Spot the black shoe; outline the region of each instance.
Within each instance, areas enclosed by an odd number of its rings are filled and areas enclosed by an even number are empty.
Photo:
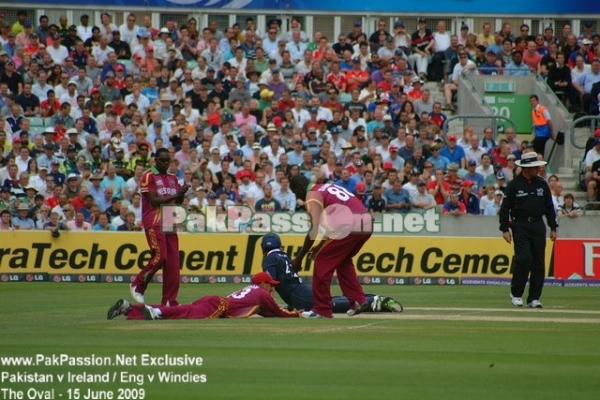
[[[107,315],[107,319],[111,320],[112,319],[118,316],[126,314],[127,311],[130,307],[130,303],[127,301],[123,299],[119,299],[108,311]]]
[[[382,307],[380,308],[387,310],[391,312],[402,312],[403,308],[402,304],[398,301],[390,297],[384,297],[382,301]]]

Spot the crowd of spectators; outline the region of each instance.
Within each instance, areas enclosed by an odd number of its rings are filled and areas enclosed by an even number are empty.
[[[437,207],[449,214],[496,215],[507,182],[519,171],[513,165],[528,144],[520,142],[509,128],[502,140],[489,128],[477,133],[467,126],[461,137],[441,131],[460,75],[470,73],[547,74],[552,87],[553,74],[568,57],[569,79],[566,98],[590,102],[594,85],[587,79],[600,79],[600,37],[592,33],[587,23],[580,38],[573,37],[566,24],[558,38],[549,27],[542,36],[530,36],[526,24],[521,26],[521,36],[515,37],[506,23],[500,32],[492,33],[488,22],[478,36],[464,26],[456,36],[447,32],[443,20],[432,33],[423,18],[418,20],[419,29],[410,35],[399,19],[389,31],[383,19],[375,32],[364,32],[358,21],[351,32],[339,35],[334,44],[319,31],[309,35],[294,18],[287,33],[281,31],[281,20],[269,20],[264,34],[257,29],[252,18],[221,31],[214,20],[202,29],[192,17],[182,26],[169,19],[163,27],[153,27],[149,15],[139,24],[132,13],[121,26],[114,25],[110,13],[103,13],[99,26],[91,26],[89,16],[83,14],[77,26],[62,15],[56,23],[43,14],[35,25],[26,11],[20,11],[12,25],[0,11],[0,208],[0,229],[95,230],[141,231],[139,180],[143,172],[153,165],[153,153],[159,148],[168,148],[173,159],[169,171],[192,187],[183,204],[192,210],[205,211],[208,206],[246,205],[254,210],[294,212],[304,205],[289,184],[295,180],[334,181],[362,199],[371,212],[415,212]],[[544,168],[541,174],[552,184],[557,208],[565,207],[564,215],[576,216],[577,206],[567,201]],[[427,80],[444,83],[446,105],[433,101],[424,84]]]

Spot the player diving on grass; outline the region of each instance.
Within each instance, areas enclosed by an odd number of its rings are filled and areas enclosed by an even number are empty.
[[[269,233],[263,236],[261,243],[264,259],[263,257],[262,269],[275,279],[279,281],[279,285],[275,286],[275,290],[287,305],[289,309],[298,310],[311,310],[313,306],[313,294],[311,286],[302,283],[297,273],[292,266],[292,260],[282,249],[282,244],[279,235],[275,233]],[[379,295],[367,294],[365,295],[368,306],[363,312],[403,312],[402,304],[390,297]],[[346,313],[350,316],[355,315],[355,313],[348,298],[344,296],[332,296],[331,308],[333,313]]]
[[[276,302],[273,296],[274,287],[278,286],[280,282],[274,279],[267,272],[260,272],[253,276],[251,284],[225,297],[214,295],[204,296],[189,304],[173,306],[153,306],[141,304],[131,304],[123,299],[118,300],[109,310],[107,314],[107,319],[112,319],[123,314],[129,320],[185,319],[247,318],[255,314],[264,317],[298,318],[301,311],[290,311],[282,309]]]

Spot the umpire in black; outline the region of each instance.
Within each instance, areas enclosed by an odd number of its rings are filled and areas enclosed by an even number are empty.
[[[547,223],[551,230],[550,237],[552,241],[556,240],[558,224],[549,186],[546,181],[538,176],[539,167],[547,163],[543,161],[538,161],[536,152],[527,152],[522,155],[520,160],[515,163],[522,168],[522,172],[508,184],[506,196],[502,203],[499,215],[500,229],[503,233],[504,240],[510,244],[514,238],[514,257],[511,286],[511,299],[513,306],[523,307],[522,298],[528,278],[530,282],[529,295],[526,302],[530,308],[542,308],[541,298],[545,275],[545,263],[546,229],[542,217],[546,216]]]

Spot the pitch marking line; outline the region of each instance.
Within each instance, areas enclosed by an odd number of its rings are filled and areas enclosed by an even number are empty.
[[[560,318],[524,316],[524,317],[493,316],[443,315],[414,315],[407,314],[401,319],[410,320],[426,320],[449,321],[463,321],[486,322],[537,322],[560,323],[572,324],[572,323],[595,324],[600,324],[600,319],[576,318]]]
[[[528,307],[518,308],[470,308],[448,307],[412,307],[408,308],[405,308],[405,311],[448,311],[471,312],[524,312],[522,311]],[[561,308],[545,308],[541,310],[534,310],[539,312],[548,313],[585,314],[600,315],[600,311],[592,310],[572,310]]]
[[[594,310],[544,309],[512,308],[472,308],[450,307],[416,307],[414,308],[405,308],[405,312],[401,314],[379,313],[365,313],[352,318],[367,318],[391,320],[424,320],[457,321],[514,322],[536,322],[600,324],[600,318],[588,317],[570,317],[567,315],[585,315],[592,316],[600,315],[600,311]],[[522,313],[518,316],[486,315],[475,315],[486,313]],[[425,311],[448,312],[443,314],[418,314]],[[564,315],[560,317],[551,315],[561,314]]]
[[[350,318],[344,314],[336,314],[334,320],[339,318],[344,319],[352,318],[364,321],[365,319],[388,320],[470,321],[499,322],[533,322],[566,323],[600,324],[600,318],[562,317],[542,316],[546,314],[600,315],[600,310],[574,310],[554,308],[537,309],[517,308],[472,308],[450,307],[415,307],[413,308],[406,308],[404,313],[365,313]],[[164,320],[158,323],[134,324],[127,326],[117,326],[110,329],[130,330],[149,329],[169,329],[173,328],[182,329],[190,328],[197,329],[200,323],[191,322],[180,324],[171,324]],[[379,321],[366,324],[348,327],[340,327],[328,329],[320,329],[312,332],[316,333],[346,330],[351,329],[364,329],[380,323]],[[219,329],[230,326],[222,323],[216,324],[209,322],[205,324],[201,324],[203,328]],[[412,314],[413,311],[458,312],[462,314]],[[476,315],[484,313],[521,313],[520,316],[496,316]]]

